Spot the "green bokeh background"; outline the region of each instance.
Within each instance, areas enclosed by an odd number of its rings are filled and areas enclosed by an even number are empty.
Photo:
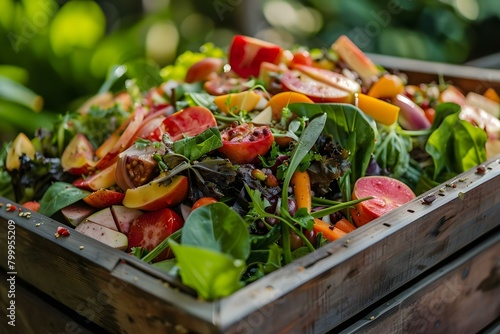
[[[6,76],[26,86],[44,98],[44,110],[37,113],[16,103],[0,98],[0,143],[10,141],[20,130],[31,136],[39,125],[49,126],[56,115],[75,108],[86,98],[97,92],[111,66],[140,58],[145,58],[161,67],[171,63],[179,53],[189,49],[195,50],[202,44],[209,41],[225,49],[235,33],[251,35],[290,47],[298,44],[313,47],[328,47],[340,34],[348,34],[364,51],[404,57],[451,63],[462,63],[488,55],[500,52],[500,7],[497,0],[311,0],[295,1],[273,0],[214,0],[206,1],[184,0],[97,0],[0,0],[0,76]]]

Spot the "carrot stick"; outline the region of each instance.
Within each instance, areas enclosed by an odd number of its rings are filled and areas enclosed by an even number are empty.
[[[344,218],[342,218],[334,224],[334,226],[346,233],[347,233],[351,232],[357,228],[350,222],[346,219]]]
[[[324,238],[331,242],[336,240],[348,234],[337,227],[335,227],[328,223],[317,218],[314,221],[313,230],[316,234],[320,233],[322,234]]]
[[[302,172],[297,170],[294,173],[290,181],[291,186],[292,185],[298,209],[299,208],[306,208],[308,213],[312,212],[311,211],[312,205],[311,184],[309,175],[307,171]]]

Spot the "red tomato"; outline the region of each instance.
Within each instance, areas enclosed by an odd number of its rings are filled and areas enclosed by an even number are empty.
[[[305,95],[315,102],[326,102],[349,103],[352,99],[352,93],[342,90],[336,88],[313,79],[306,75],[298,71],[291,70],[284,73],[281,78],[281,82],[286,89],[300,93]]]
[[[243,84],[248,80],[239,78],[229,75],[224,75],[222,76],[218,76],[209,80],[204,83],[204,89],[211,95],[219,96],[224,95],[238,91],[244,91],[249,89],[249,87]]]
[[[359,227],[395,209],[408,202],[416,197],[412,190],[405,184],[399,180],[383,176],[365,176],[357,180],[354,186],[352,196],[352,200],[368,197],[373,197],[373,199],[368,200],[358,203],[351,211],[351,215],[354,223]]]
[[[274,136],[273,136],[269,126],[256,126],[251,123],[245,123],[240,125],[234,124],[230,127],[223,130],[221,134],[223,146],[218,149],[220,153],[229,159],[232,163],[240,164],[256,162],[259,155],[265,155],[269,150],[274,140]]]
[[[191,66],[188,70],[185,77],[184,81],[188,83],[192,83],[198,81],[205,81],[209,77],[211,73],[215,72],[219,72],[222,68],[224,64],[223,60],[218,58],[208,57],[196,63]]]
[[[245,79],[250,76],[258,77],[261,63],[266,62],[277,64],[280,61],[282,52],[282,48],[274,44],[250,37],[240,35],[236,35],[233,39],[229,49],[229,53],[228,57],[232,70]]]
[[[195,210],[197,208],[210,204],[218,202],[217,199],[216,199],[212,197],[202,197],[195,202],[192,207],[191,210]]]
[[[430,123],[432,124],[434,120],[435,116],[435,112],[434,108],[432,108],[428,107],[430,108],[425,108],[424,111],[425,116]]]
[[[298,65],[298,64],[302,65],[313,66],[314,62],[308,51],[304,50],[300,50],[302,51],[296,51],[293,55],[293,57],[291,61],[291,65]]]
[[[217,126],[217,123],[211,111],[207,108],[200,106],[196,106],[192,107],[188,107],[165,118],[158,130],[168,133],[173,141],[181,140],[185,136],[196,136],[209,128]]]

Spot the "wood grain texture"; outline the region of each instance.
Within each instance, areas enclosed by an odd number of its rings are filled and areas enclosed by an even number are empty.
[[[369,312],[368,316],[341,332],[342,334],[365,333],[388,333],[477,333],[481,331],[500,317],[500,232],[497,232],[475,248],[420,281],[413,286],[384,304]]]
[[[82,319],[78,319],[61,310],[60,306],[47,302],[46,296],[36,294],[30,289],[20,280],[16,280],[15,291],[15,315],[16,319],[15,323],[15,327],[8,325],[5,317],[4,312],[9,306],[11,300],[8,296],[9,287],[5,283],[8,277],[4,272],[0,272],[0,279],[2,283],[0,285],[0,306],[2,310],[2,321],[0,321],[0,333],[20,333],[27,334],[50,333],[56,334],[65,333],[71,333],[90,334],[94,333],[95,328],[88,328]]]

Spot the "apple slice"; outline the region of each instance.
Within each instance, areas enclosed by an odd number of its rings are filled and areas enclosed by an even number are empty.
[[[87,217],[84,221],[85,222],[92,222],[110,229],[116,231],[118,231],[117,225],[115,222],[113,215],[111,211],[111,208],[108,207],[98,211]]]
[[[139,216],[143,214],[143,212],[137,209],[131,208],[126,207],[122,205],[114,205],[110,208],[119,231],[127,235],[129,231],[130,226],[135,219]]]
[[[116,162],[111,165],[100,171],[86,178],[81,178],[74,181],[73,185],[79,188],[96,191],[102,188],[108,188],[116,184],[115,173],[117,165]]]
[[[381,72],[373,62],[346,36],[342,35],[332,44],[332,48],[347,65],[350,69],[356,72],[360,75],[361,79],[365,81],[371,78],[380,76]]]
[[[88,139],[82,134],[78,132],[72,139],[66,147],[61,157],[61,164],[64,170],[70,173],[75,175],[88,174],[91,169],[95,166],[95,162],[93,161],[94,155],[94,149],[92,145]]]
[[[134,112],[124,124],[127,124],[124,130],[122,125],[115,133],[119,133],[123,131],[118,139],[111,148],[96,164],[96,169],[103,169],[109,166],[114,163],[117,159],[119,154],[130,146],[135,138],[134,136],[139,129],[146,114],[146,110],[141,106],[137,106]]]
[[[28,138],[24,133],[19,133],[16,137],[11,145],[7,154],[6,162],[5,166],[8,171],[19,169],[21,164],[19,158],[24,154],[33,160],[36,151],[34,146]]]
[[[283,49],[277,45],[265,41],[250,37],[241,35],[235,35],[229,48],[228,60],[232,70],[242,77],[247,78],[251,76],[258,77],[261,63],[266,62],[277,64],[280,62]]]
[[[83,202],[79,202],[72,204],[61,209],[61,213],[65,218],[71,225],[76,226],[96,211],[96,209]]]
[[[187,196],[189,184],[187,176],[177,175],[170,179],[171,182],[167,184],[153,181],[140,187],[127,189],[123,201],[123,205],[129,208],[133,208],[143,210],[157,210],[175,205],[183,201]]]
[[[318,81],[333,87],[352,93],[357,93],[361,91],[361,87],[360,84],[353,80],[348,78],[342,74],[327,70],[310,66],[300,64],[296,64],[291,67],[301,72]]]
[[[351,211],[352,218],[358,228],[359,227],[395,209],[408,202],[416,197],[412,190],[404,183],[396,179],[384,176],[366,176],[358,179],[355,184],[352,195],[352,200],[368,197],[373,197],[373,199],[368,200],[358,203]]]
[[[93,192],[87,196],[83,198],[83,201],[92,206],[100,209],[112,206],[112,205],[121,204],[122,201],[125,195],[124,193],[108,189],[102,188]]]
[[[126,235],[122,233],[108,228],[90,221],[84,221],[78,225],[75,229],[77,231],[116,249],[125,251],[128,247],[128,239]]]
[[[248,111],[253,111],[259,102],[261,98],[261,96],[252,90],[247,91],[222,95],[218,96],[214,98],[214,102],[221,111],[227,114],[231,112],[231,113],[238,114],[241,110]]]

